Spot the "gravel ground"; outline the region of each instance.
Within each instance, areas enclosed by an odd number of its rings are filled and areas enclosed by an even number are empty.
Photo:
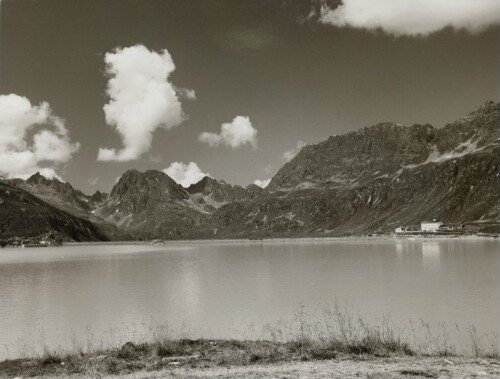
[[[204,369],[200,368],[176,367],[177,362],[171,361],[172,368],[159,371],[139,372],[127,375],[113,376],[105,376],[101,378],[124,378],[133,379],[174,378],[178,379],[189,378],[247,379],[252,378],[286,379],[325,378],[458,378],[500,378],[500,360],[487,359],[441,358],[423,358],[406,357],[402,358],[382,358],[334,360],[309,361],[303,362],[298,361],[276,364],[224,367],[212,367]],[[92,374],[87,376],[72,376],[72,378],[93,378]]]

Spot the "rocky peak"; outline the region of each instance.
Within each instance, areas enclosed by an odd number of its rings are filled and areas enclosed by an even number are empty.
[[[71,184],[67,182],[63,182],[56,178],[48,178],[37,172],[25,181],[25,185],[20,185],[30,191],[36,194],[40,191],[51,191],[56,193],[66,198],[66,200],[74,200],[80,202],[84,199],[88,199],[88,196],[84,194],[79,190],[75,189]]]
[[[94,194],[90,196],[90,201],[94,202],[95,203],[100,203],[106,200],[109,196],[107,193],[97,190]]]
[[[110,196],[112,200],[120,202],[120,206],[124,212],[134,212],[154,203],[175,200],[183,200],[189,198],[189,193],[166,174],[163,172],[155,170],[149,170],[142,173],[136,170],[129,170],[121,176],[118,182],[112,189]]]
[[[59,181],[58,179],[54,178],[50,179],[44,176],[39,172],[36,172],[36,173],[29,177],[26,181],[31,184],[37,184],[51,182],[54,180],[55,181]]]
[[[209,192],[215,187],[219,186],[221,184],[217,180],[208,176],[205,176],[198,182],[191,185],[187,188],[187,191],[192,194],[205,192]]]
[[[51,187],[59,192],[64,191],[70,191],[74,190],[72,186],[68,182],[63,182],[56,178],[48,178],[37,172],[27,179],[26,182],[29,185],[41,185],[47,187]]]
[[[164,172],[156,170],[150,170],[143,172],[135,170],[129,170],[123,174],[112,190],[107,200],[100,204],[95,211],[96,215],[124,229],[141,238],[173,238],[198,225],[207,217],[208,213],[205,208],[205,204],[198,202],[194,202],[187,190],[177,183]]]
[[[56,178],[48,178],[37,172],[26,180],[18,179],[14,179],[10,181],[12,185],[27,191],[41,199],[58,208],[73,214],[79,214],[80,216],[90,211],[89,196],[86,195],[79,190],[75,189],[72,185],[67,182],[63,182]]]
[[[498,110],[500,103],[496,103],[492,100],[487,100],[480,106],[479,111],[486,111],[488,112]]]
[[[484,103],[479,108],[456,121],[448,124],[438,130],[439,136],[439,142],[438,147],[441,152],[453,149],[462,144],[472,145],[476,148],[482,148],[496,142],[500,137],[500,104],[489,100]]]

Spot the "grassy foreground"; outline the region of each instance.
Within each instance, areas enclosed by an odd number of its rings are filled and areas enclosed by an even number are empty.
[[[472,377],[500,377],[500,360],[492,358],[439,357],[435,356],[413,356],[411,351],[401,351],[391,352],[384,347],[381,351],[382,355],[349,353],[312,345],[302,346],[293,343],[279,343],[268,341],[189,340],[188,340],[177,340],[162,344],[140,344],[126,343],[121,348],[89,354],[78,354],[62,356],[48,355],[40,358],[3,361],[0,365],[0,377],[67,377],[102,378],[106,377],[151,378],[284,378],[334,378],[356,377],[379,378],[424,377],[432,378],[445,377],[457,378]]]
[[[366,377],[376,377],[374,367],[378,365],[386,377],[416,376],[421,377],[438,377],[448,372],[449,377],[472,375],[479,372],[483,376],[500,376],[500,355],[498,351],[498,341],[487,336],[479,336],[473,327],[463,333],[456,327],[458,335],[464,337],[452,344],[447,328],[444,324],[436,331],[423,321],[416,325],[411,323],[403,328],[396,326],[389,317],[370,322],[337,306],[324,311],[320,319],[307,315],[302,306],[297,310],[293,320],[266,327],[267,340],[219,340],[172,338],[170,330],[164,326],[155,326],[148,340],[139,342],[128,342],[117,348],[77,348],[71,352],[55,352],[46,348],[44,354],[37,357],[0,361],[0,377],[64,377],[72,375],[94,378],[128,375],[132,378],[183,377],[298,377],[335,377],[336,372],[344,372],[340,377],[362,373]],[[386,370],[389,366],[393,367],[393,375]],[[293,371],[286,375],[287,368]]]

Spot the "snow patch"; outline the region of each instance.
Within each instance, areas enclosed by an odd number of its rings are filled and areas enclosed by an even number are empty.
[[[441,154],[438,150],[436,146],[434,146],[426,161],[418,164],[411,164],[402,167],[411,169],[428,163],[437,163],[447,161],[447,160],[459,158],[469,154],[478,152],[491,145],[486,145],[482,147],[477,147],[477,140],[472,142],[472,138],[460,144],[451,151],[446,153]]]
[[[208,212],[202,205],[195,203],[192,199],[189,199],[181,201],[186,205],[186,206],[195,210],[201,213],[209,214],[211,212]]]
[[[299,183],[295,188],[296,189],[306,189],[313,188],[317,187],[317,184],[315,183],[310,182],[306,181],[306,182]]]

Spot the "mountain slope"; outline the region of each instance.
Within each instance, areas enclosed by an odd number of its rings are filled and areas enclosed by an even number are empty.
[[[68,182],[62,182],[55,178],[50,179],[45,177],[39,173],[35,173],[25,181],[20,179],[14,179],[10,181],[17,186],[29,192],[47,202],[63,210],[71,212],[79,212],[83,214],[90,212],[93,209],[89,203],[89,197],[78,190],[73,188]]]
[[[50,179],[45,177],[39,173],[36,173],[25,181],[20,179],[12,179],[10,183],[30,193],[38,198],[59,209],[72,215],[86,220],[92,223],[99,229],[101,234],[105,236],[105,240],[128,240],[132,238],[130,234],[119,229],[115,225],[97,217],[93,213],[96,207],[102,202],[106,195],[100,193],[89,196],[74,188],[68,182],[62,182],[55,178]]]
[[[436,218],[447,222],[484,223],[498,223],[500,211],[500,194],[498,190],[500,182],[500,105],[488,101],[480,109],[440,129],[427,125],[404,126],[390,123],[380,124],[341,136],[331,137],[322,143],[307,146],[278,172],[268,187],[270,191],[247,202],[226,205],[215,212],[210,223],[199,229],[199,233],[206,236],[216,233],[220,237],[317,235],[339,235],[378,232],[389,232],[399,225],[418,224],[421,220]]]
[[[414,125],[409,127],[393,123],[382,123],[340,136],[334,136],[321,143],[304,147],[295,158],[283,166],[273,178],[267,188],[271,190],[290,190],[298,185],[311,187],[318,183],[330,187],[349,186],[357,180],[366,179],[365,175],[393,173],[401,168],[461,156],[484,148],[500,136],[499,124],[498,105],[490,101],[485,103],[482,107],[459,120],[440,129],[436,129],[430,125]]]
[[[23,237],[36,236],[51,232],[55,233],[67,240],[82,241],[105,241],[109,239],[101,230],[89,221],[82,218],[76,217],[53,206],[47,203],[26,191],[1,181],[0,182],[0,238]]]

